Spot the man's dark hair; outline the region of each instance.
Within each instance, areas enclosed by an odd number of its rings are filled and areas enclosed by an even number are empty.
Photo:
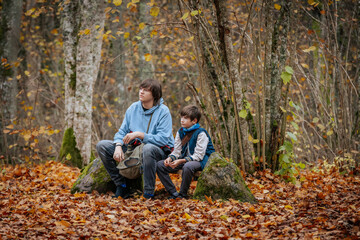
[[[183,117],[188,117],[192,122],[196,117],[197,121],[198,122],[199,122],[201,117],[201,112],[199,108],[195,105],[187,105],[189,106],[185,106],[180,112],[180,116]]]
[[[157,80],[151,79],[146,79],[140,84],[139,88],[142,89],[147,89],[151,91],[154,98],[154,105],[158,105],[159,103],[159,101],[162,96],[162,89],[161,85]]]

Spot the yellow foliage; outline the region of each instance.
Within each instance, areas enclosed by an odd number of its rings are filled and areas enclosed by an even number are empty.
[[[154,17],[157,17],[160,11],[161,10],[157,7],[152,7],[150,10],[150,15]]]
[[[274,4],[274,6],[276,10],[280,10],[281,9],[281,5],[277,4]]]
[[[113,4],[116,6],[120,6],[122,4],[122,0],[113,0]]]

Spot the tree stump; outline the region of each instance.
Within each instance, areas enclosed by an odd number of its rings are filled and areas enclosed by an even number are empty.
[[[80,175],[76,181],[72,186],[71,193],[82,192],[90,193],[94,191],[101,193],[106,193],[110,191],[114,192],[116,188],[114,184],[106,170],[102,162],[99,158],[96,158],[88,165],[82,170]],[[143,181],[141,176],[140,178],[132,180],[127,180],[127,184],[129,187],[131,192],[133,193],[137,191],[143,191]]]
[[[242,176],[238,167],[234,163],[226,161],[224,158],[217,153],[213,153],[210,157],[206,165],[199,178],[193,197],[198,199],[205,200],[205,195],[215,200],[220,199],[226,200],[231,199],[235,199],[244,202],[257,203],[255,198],[247,186]]]

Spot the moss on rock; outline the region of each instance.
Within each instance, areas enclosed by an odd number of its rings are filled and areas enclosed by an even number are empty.
[[[96,158],[88,165],[82,170],[80,175],[76,181],[72,186],[71,193],[81,192],[85,192],[90,193],[94,191],[101,193],[106,193],[110,191],[115,192],[116,187],[105,168],[102,162],[99,158]],[[140,178],[132,180],[128,179],[126,183],[132,193],[137,192],[141,193],[143,190],[143,180],[141,176]]]
[[[80,153],[79,149],[76,146],[76,139],[75,137],[73,128],[69,128],[67,129],[66,129],[64,134],[62,144],[59,155],[58,159],[62,162],[66,164],[69,164],[76,167],[81,168],[83,167],[83,160]]]
[[[217,153],[213,153],[210,157],[206,166],[199,178],[193,197],[199,199],[204,200],[205,196],[210,196],[214,199],[224,199],[222,200],[234,199],[238,200],[242,202],[246,202],[255,203],[256,201],[255,197],[254,197],[243,179],[239,169],[236,165],[232,163],[227,161]]]
[[[109,191],[115,191],[115,186],[108,173],[107,172],[100,159],[97,158],[84,168],[81,173],[79,177],[73,185],[70,193],[81,192],[85,192],[90,193],[95,190],[100,193],[105,193]]]

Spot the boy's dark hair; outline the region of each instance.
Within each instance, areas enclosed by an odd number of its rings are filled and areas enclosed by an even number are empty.
[[[185,106],[180,112],[180,116],[183,117],[189,117],[192,122],[196,117],[197,121],[198,122],[199,122],[201,117],[201,112],[199,108],[195,105],[187,105],[189,106]]]
[[[162,87],[160,83],[156,80],[152,79],[146,79],[140,84],[139,88],[142,89],[149,89],[152,93],[153,98],[154,96],[154,105],[158,105],[159,103],[159,101],[162,96]]]

